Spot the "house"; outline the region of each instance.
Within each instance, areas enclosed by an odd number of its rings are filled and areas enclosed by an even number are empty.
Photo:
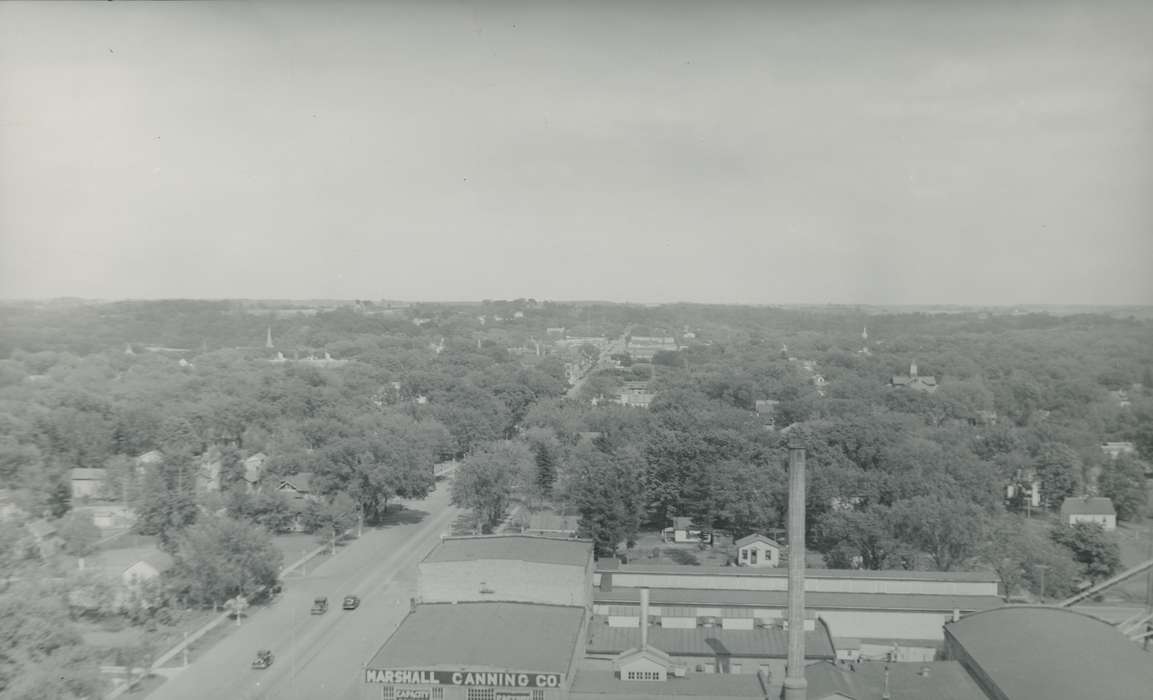
[[[666,528],[661,532],[666,542],[670,540],[677,543],[700,542],[702,541],[709,542],[713,541],[711,535],[704,534],[700,528],[694,526],[691,518],[685,517],[672,517],[673,524],[672,527]]]
[[[73,513],[89,513],[95,526],[103,530],[128,528],[135,522],[135,513],[130,507],[117,503],[111,503],[98,506],[82,506],[73,508]]]
[[[263,452],[259,452],[243,460],[244,472],[244,477],[248,492],[254,492],[258,489],[268,457]]]
[[[107,478],[107,470],[94,468],[90,469],[84,468],[71,469],[70,476],[72,499],[91,499],[104,497],[105,492],[105,485]]]
[[[196,478],[198,489],[203,492],[220,492],[221,480],[222,463],[219,457],[219,453],[214,449],[202,456]]]
[[[61,547],[64,541],[59,537],[57,526],[44,519],[40,519],[28,523],[25,528],[31,537],[34,545],[42,559],[52,558]]]
[[[158,550],[154,550],[144,554],[122,571],[120,575],[122,582],[127,586],[131,587],[143,582],[155,579],[174,565],[174,559],[166,553]]]
[[[277,490],[293,501],[315,501],[319,500],[319,496],[313,493],[311,482],[312,474],[307,472],[283,478],[280,483]]]
[[[1116,529],[1116,512],[1112,503],[1111,499],[1103,497],[1082,496],[1066,498],[1061,507],[1061,519],[1064,524],[1071,525],[1082,522],[1099,524],[1107,531],[1112,531]]]
[[[648,381],[625,381],[622,389],[619,394],[619,402],[621,405],[647,408],[655,397],[655,393],[648,390]]]
[[[738,551],[737,560],[739,566],[778,567],[780,562],[782,546],[770,538],[758,533],[754,533],[737,540],[735,544]]]
[[[776,419],[776,411],[780,401],[768,399],[770,400],[756,400],[754,406],[755,411],[767,428],[774,428]]]
[[[1041,504],[1041,481],[1034,476],[1028,476],[1006,485],[1006,500],[1011,503],[1019,499],[1022,506],[1027,505],[1033,508],[1039,508]]]
[[[896,387],[901,387],[931,393],[935,392],[938,386],[935,376],[925,376],[919,375],[915,360],[910,366],[909,374],[907,376],[899,375],[893,376],[891,380],[891,386]]]
[[[1115,460],[1122,455],[1135,455],[1137,451],[1134,442],[1107,442],[1101,445],[1101,449],[1106,455]]]

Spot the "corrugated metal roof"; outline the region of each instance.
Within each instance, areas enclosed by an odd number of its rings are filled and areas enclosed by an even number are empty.
[[[1116,627],[1084,613],[1064,608],[1045,606],[1007,606],[998,609],[973,614],[945,626],[946,637],[959,643],[971,660],[1004,696],[1017,700],[1051,700],[1055,698],[1148,698],[1153,687],[1153,666],[1150,655],[1120,633]]]
[[[728,630],[718,627],[681,629],[657,627],[650,627],[648,631],[648,644],[673,656],[696,656],[711,657],[722,655],[768,658],[785,658],[787,654],[788,634],[781,628],[767,628],[748,630]],[[640,645],[640,628],[610,627],[603,616],[594,616],[589,628],[586,652],[598,654],[616,654]],[[805,634],[807,659],[834,659],[835,654],[827,628],[818,620],[816,630]]]
[[[805,574],[806,578],[840,578],[927,581],[988,582],[999,582],[995,573],[990,571],[953,571],[947,572],[931,571],[824,569],[806,569]],[[786,568],[735,567],[645,564],[627,564],[620,567],[617,572],[622,574],[635,573],[646,573],[670,575],[717,576],[754,576],[774,578],[787,578],[788,573]]]
[[[447,537],[429,553],[424,562],[473,561],[491,559],[515,560],[540,563],[567,565],[585,567],[591,559],[593,550],[591,542],[571,539],[521,535],[493,535],[489,536]]]
[[[483,668],[550,673],[567,673],[578,643],[584,612],[584,608],[521,603],[480,602],[452,604],[422,604],[406,617],[392,635],[368,663],[369,668],[391,669]]]
[[[806,607],[813,609],[886,610],[949,612],[955,609],[968,612],[991,609],[1004,604],[998,596],[821,592],[805,591]],[[660,605],[666,612],[676,606],[740,606],[778,608],[787,608],[787,591],[710,590],[698,589],[650,588],[650,600],[653,605]],[[604,604],[639,603],[639,588],[616,587],[611,591],[594,590],[594,602]]]

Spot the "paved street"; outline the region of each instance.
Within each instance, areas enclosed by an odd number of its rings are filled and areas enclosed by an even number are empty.
[[[363,538],[349,542],[336,557],[327,559],[302,577],[291,576],[286,580],[284,596],[271,607],[260,609],[186,669],[180,670],[149,697],[159,700],[198,700],[202,698],[267,699],[289,700],[322,698],[333,700],[359,697],[361,665],[375,652],[408,611],[410,598],[416,595],[416,564],[441,538],[460,511],[448,505],[448,482],[442,482],[428,500],[409,502],[396,523],[364,532]],[[250,669],[252,658],[259,648],[270,648],[275,655],[274,665],[265,670]],[[317,596],[328,596],[330,608],[326,615],[310,615],[311,601]],[[342,598],[350,593],[363,598],[359,609],[348,612],[341,609]]]

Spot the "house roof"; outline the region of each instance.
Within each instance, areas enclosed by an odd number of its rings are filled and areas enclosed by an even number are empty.
[[[484,668],[552,673],[567,673],[578,644],[585,610],[581,607],[499,602],[418,604],[369,661],[367,668],[417,668],[440,669]]]
[[[439,562],[493,560],[510,560],[585,567],[592,558],[592,542],[581,540],[523,535],[489,535],[479,536],[446,537],[425,557],[424,562]]]
[[[855,664],[852,671],[849,666],[823,661],[805,667],[805,674],[808,685],[808,697],[818,700],[839,695],[854,700],[873,700],[881,697],[885,686],[885,672],[887,667],[889,676],[888,689],[892,700],[987,700],[986,696],[957,661],[940,661],[925,663],[898,663],[864,662]]]
[[[989,571],[951,571],[947,572],[929,571],[843,569],[805,569],[806,578],[868,579],[973,582],[999,582],[996,574]],[[752,576],[782,578],[787,578],[788,574],[787,569],[777,568],[736,567],[648,564],[625,564],[616,571],[620,574],[650,574],[708,576]]]
[[[687,517],[673,517],[672,520],[674,529],[687,529],[693,526],[692,518]]]
[[[107,476],[107,470],[100,468],[75,468],[70,470],[71,480],[105,480]]]
[[[658,662],[667,667],[675,664],[670,656],[663,651],[651,646],[646,646],[642,648],[636,647],[628,649],[620,653],[614,661],[617,665],[626,663],[633,658],[642,657]]]
[[[311,493],[311,483],[312,473],[305,472],[282,478],[280,488],[282,489],[287,486],[301,493]]]
[[[1086,497],[1071,497],[1064,500],[1061,507],[1061,513],[1063,517],[1071,515],[1116,515],[1112,502],[1109,498],[1084,496]]]
[[[739,548],[755,542],[762,542],[778,548],[779,549],[783,547],[780,544],[768,537],[757,533],[753,533],[737,540],[734,544]]]
[[[998,596],[870,593],[853,593],[805,591],[806,607],[811,610],[833,609],[856,610],[882,610],[950,613],[954,610],[969,612],[984,610],[1001,606],[1003,602]],[[715,590],[692,589],[650,588],[650,604],[658,606],[677,606],[688,607],[699,606],[720,607],[787,608],[787,591]],[[594,602],[604,604],[639,604],[639,588],[627,587],[615,587],[610,591],[594,590]]]
[[[723,629],[719,627],[682,629],[651,626],[648,631],[648,643],[672,656],[696,656],[713,657],[720,655],[760,658],[787,658],[788,634],[784,629],[773,627],[748,630]],[[593,616],[589,626],[586,652],[593,654],[617,654],[640,645],[640,632],[639,628],[610,627],[604,616]],[[822,621],[816,620],[816,629],[805,633],[806,659],[835,659],[835,651],[827,628]]]
[[[1007,606],[998,609],[975,613],[945,626],[946,638],[960,645],[968,658],[965,663],[974,665],[1006,697],[1016,700],[1050,700],[1054,698],[1146,698],[1153,685],[1153,667],[1149,655],[1110,624],[1084,613],[1066,608],[1043,606]]]
[[[119,574],[138,563],[143,562],[147,563],[158,571],[165,571],[173,566],[174,560],[170,555],[153,547],[145,546],[101,551],[89,559],[91,567]]]
[[[137,561],[148,564],[158,571],[163,572],[167,570],[173,566],[175,562],[172,556],[160,550],[152,550],[141,556]]]
[[[664,682],[620,680],[612,671],[581,668],[576,673],[568,696],[573,700],[614,700],[618,698],[656,697],[687,697],[716,699],[727,698],[764,698],[769,696],[762,687],[757,675],[748,673],[732,674],[708,674],[688,673],[682,678],[671,678]]]
[[[163,453],[158,450],[152,450],[136,457],[134,460],[137,464],[151,464],[163,461],[164,457]]]
[[[260,480],[267,457],[268,456],[261,452],[253,455],[247,458],[243,461],[245,471],[244,478],[249,482],[254,483]]]

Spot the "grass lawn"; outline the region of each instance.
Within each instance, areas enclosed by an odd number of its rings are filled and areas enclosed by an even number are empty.
[[[297,533],[277,535],[273,538],[275,546],[281,551],[284,557],[283,566],[287,566],[295,562],[308,553],[314,550],[323,544],[315,534]]]
[[[1146,523],[1135,525],[1127,523],[1120,523],[1117,532],[1120,546],[1123,568],[1128,568],[1149,560],[1153,555],[1150,554],[1150,525]],[[1111,589],[1108,594],[1112,596],[1117,596],[1129,602],[1144,604],[1146,596],[1148,575],[1139,575]]]

